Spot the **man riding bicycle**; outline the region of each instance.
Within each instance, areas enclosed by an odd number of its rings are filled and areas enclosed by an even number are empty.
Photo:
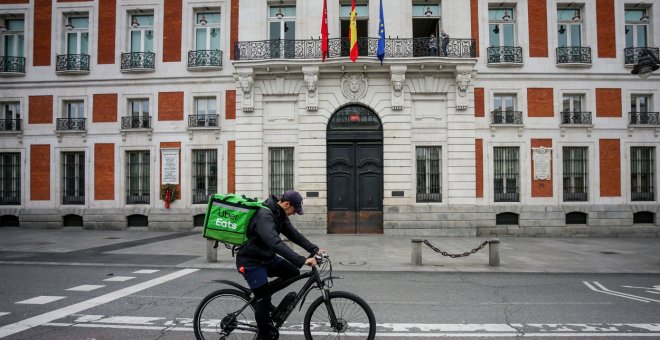
[[[268,282],[268,277],[277,277],[285,280],[300,274],[299,268],[305,265],[312,267],[316,265],[314,257],[306,258],[296,253],[281,240],[280,234],[284,234],[287,238],[307,251],[311,254],[319,253],[320,249],[306,238],[293,226],[288,217],[295,214],[303,215],[302,203],[303,199],[300,193],[294,190],[289,190],[283,194],[279,200],[273,195],[262,204],[268,209],[259,209],[250,222],[247,233],[248,241],[237,251],[236,262],[237,268],[244,278],[256,297],[255,307],[255,318],[259,331],[256,339],[279,339],[279,331],[273,326],[270,313],[274,308],[271,303],[271,293]]]

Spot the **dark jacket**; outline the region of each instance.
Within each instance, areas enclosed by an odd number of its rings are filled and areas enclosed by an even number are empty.
[[[263,203],[268,209],[259,209],[249,224],[247,235],[248,239],[247,243],[240,248],[237,253],[236,260],[237,267],[255,265],[262,265],[270,262],[275,259],[278,254],[299,268],[303,266],[306,258],[296,253],[281,240],[280,234],[284,235],[290,240],[310,253],[316,253],[319,248],[304,237],[291,223],[285,212],[278,204],[278,200],[274,195]]]

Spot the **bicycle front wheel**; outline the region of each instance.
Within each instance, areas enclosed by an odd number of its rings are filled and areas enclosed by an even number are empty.
[[[222,289],[207,295],[201,302],[194,313],[193,326],[195,335],[197,340],[220,339],[232,339],[241,340],[256,339],[257,326],[256,326],[254,310],[252,305],[248,305],[249,299],[243,292],[232,289]]]
[[[304,320],[304,335],[307,340],[340,338],[343,336],[351,336],[351,338],[358,338],[372,340],[375,338],[376,330],[376,323],[374,314],[369,305],[361,298],[354,294],[347,292],[338,291],[329,293],[329,300],[326,304],[322,296],[312,303],[306,313]],[[336,319],[334,323],[331,319],[329,308],[332,308]]]

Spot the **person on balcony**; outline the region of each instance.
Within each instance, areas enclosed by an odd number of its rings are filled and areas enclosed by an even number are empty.
[[[429,55],[432,56],[437,56],[438,52],[438,41],[435,35],[436,34],[431,34],[429,38],[428,39]]]
[[[442,31],[441,34],[441,38],[442,46],[441,44],[443,56],[447,56],[448,54],[447,49],[449,42],[450,37],[449,36],[445,31]]]

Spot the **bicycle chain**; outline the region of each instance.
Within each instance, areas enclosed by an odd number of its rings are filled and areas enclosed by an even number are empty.
[[[441,255],[450,257],[451,258],[465,257],[475,253],[480,250],[484,248],[490,241],[485,241],[483,242],[477,247],[468,252],[465,252],[461,254],[451,254],[441,250],[433,245],[427,240],[423,240],[423,243],[427,245],[429,247],[436,252],[441,254]]]

